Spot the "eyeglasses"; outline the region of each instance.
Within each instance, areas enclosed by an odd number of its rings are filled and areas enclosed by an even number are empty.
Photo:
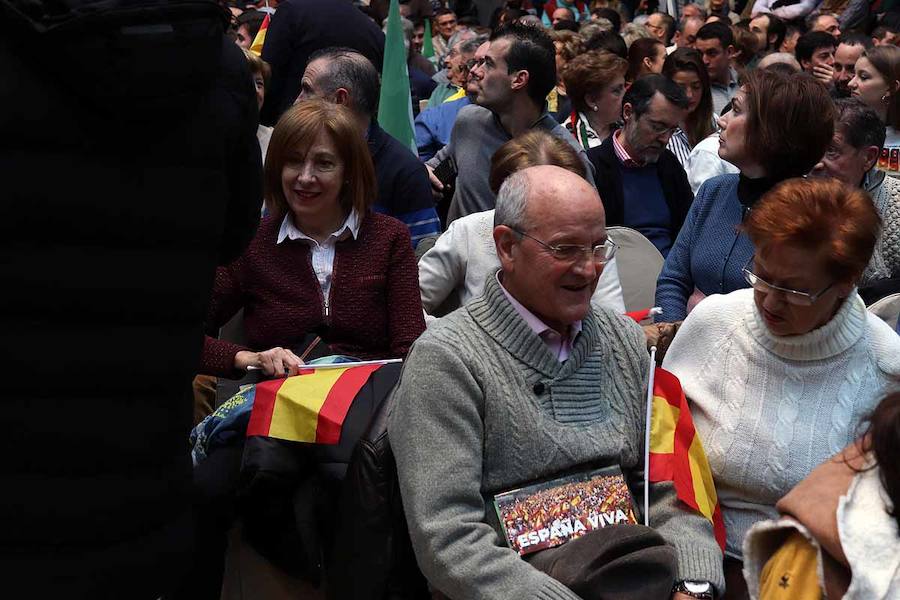
[[[590,247],[586,246],[565,244],[561,245],[550,245],[518,229],[510,228],[515,232],[536,242],[547,249],[557,261],[573,264],[577,262],[585,256],[589,257],[592,261],[598,264],[605,264],[612,260],[618,248],[618,247],[612,240],[608,239],[602,244]]]
[[[819,292],[814,294],[795,290],[774,285],[767,282],[762,279],[751,270],[749,266],[745,266],[742,270],[745,279],[754,290],[764,293],[781,293],[787,303],[797,306],[810,306],[822,297],[828,290],[832,288],[835,282],[833,282]]]
[[[474,58],[467,61],[464,64],[465,67],[470,70],[476,67],[480,66],[484,64],[485,60],[484,58],[476,59]]]

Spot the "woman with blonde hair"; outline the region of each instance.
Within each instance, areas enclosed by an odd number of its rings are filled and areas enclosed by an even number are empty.
[[[422,304],[428,315],[441,316],[452,308],[466,304],[470,300],[481,295],[486,279],[501,269],[493,238],[494,210],[471,214],[453,221],[433,246],[419,261],[419,281]],[[505,179],[514,172],[528,167],[540,165],[556,165],[585,177],[585,166],[571,145],[543,130],[531,130],[502,145],[493,156],[490,177],[491,190],[496,194]],[[624,312],[624,302],[614,255],[605,266],[592,301]]]
[[[628,66],[627,61],[609,52],[598,50],[594,50],[580,55],[569,62],[562,74],[572,105],[572,112],[563,123],[585,150],[598,146],[612,133],[621,118],[622,101],[625,89],[625,76]]]
[[[418,297],[415,260],[407,227],[395,219],[372,212],[370,207],[377,190],[372,160],[350,109],[317,98],[297,103],[280,117],[271,139],[263,176],[268,213],[244,254],[232,264],[218,269],[207,318],[207,328],[217,329],[243,308],[246,347],[207,336],[202,353],[201,373],[238,379],[247,368],[260,368],[266,376],[282,376],[295,373],[302,360],[294,353],[309,335],[315,334],[336,353],[365,359],[403,357],[424,328]]]

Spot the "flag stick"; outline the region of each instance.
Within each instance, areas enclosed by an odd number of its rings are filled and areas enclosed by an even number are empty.
[[[649,379],[647,395],[647,405],[645,429],[644,476],[644,524],[649,527],[649,463],[653,398],[653,394],[655,374],[655,357],[657,349],[654,345],[650,351],[650,364]]]
[[[326,364],[304,364],[299,368],[314,369],[318,370],[325,369],[330,369],[354,367],[376,364],[385,364],[400,363],[404,359],[384,359],[380,360],[374,360]],[[262,368],[260,367],[253,365],[247,367],[247,371],[259,370]]]

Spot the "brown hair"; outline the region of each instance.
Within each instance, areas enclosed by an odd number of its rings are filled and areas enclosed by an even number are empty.
[[[679,72],[689,71],[697,75],[701,83],[701,99],[696,109],[685,118],[685,132],[692,148],[715,131],[713,124],[713,106],[710,80],[700,52],[692,48],[678,48],[666,58],[663,68],[662,74],[671,79]]]
[[[817,253],[825,262],[827,270],[841,283],[857,282],[868,264],[880,231],[880,218],[869,195],[860,189],[847,186],[835,179],[811,179],[795,178],[780,183],[762,197],[750,212],[742,227],[757,248],[772,244],[791,244]]]
[[[248,50],[244,49],[244,53],[248,63],[252,75],[261,74],[264,81],[264,87],[268,90],[271,74],[271,68],[269,64],[260,57]]]
[[[862,442],[862,452],[872,452],[880,472],[881,482],[890,500],[892,507],[888,512],[897,522],[900,527],[900,462],[896,459],[900,451],[900,392],[893,392],[883,399],[868,418],[868,428]]]
[[[282,188],[282,173],[285,163],[292,159],[303,159],[319,134],[326,131],[334,144],[343,163],[345,180],[340,195],[341,206],[346,211],[356,209],[360,218],[364,217],[377,191],[377,186],[373,163],[365,141],[350,109],[342,105],[330,103],[317,97],[299,102],[286,111],[276,123],[269,145],[264,170],[265,201],[268,211],[277,218],[286,214],[289,209]]]
[[[584,51],[584,39],[580,34],[566,30],[549,30],[548,34],[554,43],[559,42],[562,46],[560,53],[566,62],[573,59]]]
[[[900,81],[900,48],[893,45],[880,45],[867,50],[863,54],[883,78],[891,90],[889,100],[886,125],[900,129],[900,92],[893,89],[895,83]]]
[[[637,39],[629,46],[628,53],[628,61],[629,67],[625,77],[629,82],[633,81],[642,75],[643,62],[645,58],[655,59],[661,53],[665,54],[665,45],[654,37]]]
[[[764,70],[756,70],[748,73],[744,85],[746,96],[744,110],[747,114],[747,145],[749,153],[754,160],[764,167],[767,178],[784,179],[806,175],[821,158],[832,139],[835,119],[833,103],[825,86],[805,73],[790,77],[780,73]]]
[[[568,170],[584,178],[586,177],[586,168],[579,155],[573,147],[561,139],[543,130],[530,130],[503,144],[494,154],[491,161],[491,169],[489,179],[491,190],[497,194],[504,180],[513,173],[522,169],[539,165],[554,165]]]
[[[628,68],[628,62],[616,55],[603,50],[593,50],[580,55],[571,60],[563,69],[562,78],[567,94],[570,99],[575,110],[587,113],[588,109],[584,98],[586,94],[600,90],[610,85],[617,76],[624,76]]]

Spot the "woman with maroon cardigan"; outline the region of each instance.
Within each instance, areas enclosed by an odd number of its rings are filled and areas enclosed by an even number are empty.
[[[245,253],[232,264],[218,270],[208,313],[208,326],[220,327],[243,307],[247,347],[207,337],[204,344],[201,373],[238,378],[249,367],[261,368],[267,376],[293,374],[302,361],[294,352],[309,334],[318,334],[335,352],[365,359],[403,357],[425,326],[419,296],[416,264],[407,227],[393,218],[371,212],[369,206],[377,191],[374,170],[366,144],[348,108],[316,99],[301,101],[282,115],[272,135],[265,166],[266,203],[269,212]]]

